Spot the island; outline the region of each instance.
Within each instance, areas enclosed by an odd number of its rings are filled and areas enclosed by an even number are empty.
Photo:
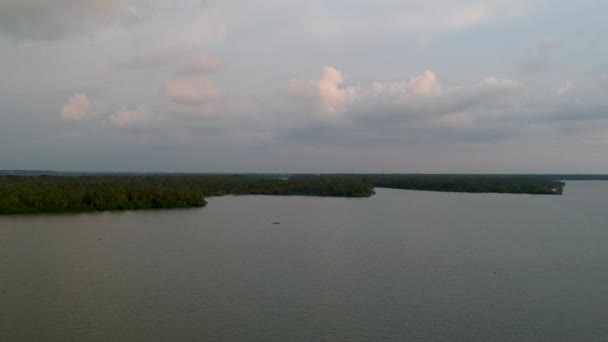
[[[18,173],[0,175],[0,215],[39,213],[101,211],[147,209],[204,207],[207,197],[230,195],[244,195],[323,196],[363,198],[373,196],[375,188],[387,188],[417,190],[479,193],[501,193],[551,195],[562,195],[565,182],[546,175],[434,175],[412,174],[241,174],[234,175],[210,174],[122,174],[34,173],[22,174]]]

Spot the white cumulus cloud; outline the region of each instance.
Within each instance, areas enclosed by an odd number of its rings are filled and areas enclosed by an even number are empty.
[[[441,126],[460,128],[473,126],[481,116],[486,118],[499,116],[514,105],[513,102],[523,85],[511,79],[491,76],[469,85],[442,87],[435,72],[427,70],[420,75],[401,81],[375,82],[346,87],[341,87],[344,77],[336,68],[326,67],[318,81],[294,79],[289,82],[287,91],[301,101],[294,103],[300,112],[306,112],[306,105],[317,102],[321,111],[326,114],[320,118],[335,118],[332,113],[340,113],[339,118],[348,118],[350,122],[358,121],[377,122],[398,122],[422,121]]]
[[[339,87],[345,82],[341,72],[332,67],[327,67],[323,69],[320,79],[317,84],[321,101],[321,105],[324,112],[331,113],[336,113],[344,111],[349,104],[356,98],[356,89],[353,87]]]
[[[420,96],[428,96],[437,93],[439,90],[439,86],[437,78],[435,73],[427,69],[422,75],[412,80],[410,85],[410,89],[413,94]]]
[[[356,88],[351,86],[345,87],[340,86],[344,83],[344,78],[341,72],[335,68],[328,66],[323,69],[318,80],[314,81],[310,80],[302,80],[294,79],[289,82],[288,89],[291,95],[315,98],[318,102],[320,111],[326,114],[338,114],[344,112],[357,96],[357,92]]]
[[[64,105],[61,111],[60,115],[62,120],[67,121],[81,121],[86,119],[92,115],[94,111],[96,106],[89,100],[85,94],[80,93],[71,96]]]

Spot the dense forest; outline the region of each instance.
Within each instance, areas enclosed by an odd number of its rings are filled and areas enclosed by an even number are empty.
[[[0,176],[0,214],[51,212],[67,212],[169,208],[201,207],[206,205],[205,197],[229,195],[291,195],[353,197],[368,197],[374,194],[374,187],[385,188],[454,192],[487,193],[518,193],[552,195],[562,194],[565,183],[547,175],[433,175],[411,174],[370,174],[274,175],[270,174],[256,175],[216,175],[156,174],[145,175],[127,174],[105,175],[82,174],[73,176],[59,175],[12,175]]]
[[[379,188],[386,188],[451,192],[488,193],[540,194],[545,195],[562,195],[565,183],[549,176],[543,175],[475,175],[409,174],[389,174],[339,175],[323,175],[324,180],[334,178],[360,180]]]
[[[206,205],[205,197],[213,196],[254,194],[259,195],[296,195],[354,197],[369,197],[374,193],[371,185],[360,180],[339,178],[333,179],[281,179],[265,177],[237,176],[155,175],[138,176],[132,175],[110,176],[91,176],[0,176],[0,214],[34,213],[43,212],[68,212],[168,208],[201,207]]]
[[[402,189],[425,190],[451,192],[488,193],[518,193],[533,194],[562,195],[565,183],[555,180],[523,177],[505,176],[501,177],[495,176],[488,176],[484,177],[480,176],[473,177],[457,176],[434,176],[403,177],[378,177],[373,182],[375,187]]]

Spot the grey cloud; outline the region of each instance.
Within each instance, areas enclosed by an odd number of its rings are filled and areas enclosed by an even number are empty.
[[[460,143],[486,143],[507,140],[523,133],[518,128],[519,123],[486,122],[470,127],[459,128],[436,125],[431,122],[401,122],[389,124],[362,122],[355,122],[344,126],[332,126],[313,124],[290,128],[276,132],[274,138],[280,141],[295,142],[300,144],[316,146],[342,146],[352,148],[377,148],[396,147],[406,145]]]
[[[302,24],[308,31],[322,39],[332,38],[355,39],[368,38],[385,39],[389,37],[412,40],[419,42],[426,42],[444,33],[462,31],[484,24],[498,17],[519,12],[528,5],[524,1],[519,0],[513,1],[493,0],[483,1],[453,1],[435,0],[422,2],[418,1],[402,1],[383,0],[375,1],[373,6],[342,6],[341,2],[335,5],[313,0],[306,8],[316,8],[314,16],[308,18]],[[368,29],[374,26],[374,30]]]
[[[593,104],[579,104],[575,105],[571,104],[564,104],[547,112],[542,118],[546,121],[552,122],[567,121],[587,121],[608,120],[608,105],[601,103],[597,103]]]
[[[0,2],[0,31],[19,38],[44,40],[60,38],[65,35],[82,29],[93,23],[97,23],[107,21],[120,10],[122,1],[117,0],[4,0]]]
[[[521,62],[521,70],[528,72],[538,72],[547,70],[551,67],[559,47],[559,46],[556,42],[549,41],[540,43],[536,46],[534,51]]]
[[[223,64],[221,60],[213,56],[206,54],[197,57],[185,67],[180,71],[183,73],[198,74],[202,74],[217,73],[223,69]]]
[[[543,12],[560,11],[546,2],[518,0],[419,0],[338,1],[150,0],[0,0],[0,71],[5,82],[1,82],[0,140],[7,149],[0,152],[0,167],[33,166],[67,168],[92,167],[144,169],[166,165],[178,171],[207,169],[213,164],[217,171],[273,168],[286,162],[293,171],[299,166],[333,169],[360,163],[373,170],[379,164],[399,167],[410,161],[424,171],[469,169],[471,160],[505,171],[556,161],[541,158],[552,145],[580,157],[588,141],[602,153],[608,145],[608,110],[605,97],[608,75],[601,42],[586,56],[586,44],[567,34],[557,15],[543,23],[543,30],[533,27]],[[555,43],[535,45],[547,36],[560,37],[568,60]],[[575,19],[595,27],[606,24],[597,20],[589,24],[581,11]],[[320,74],[324,65],[344,66],[342,72],[329,68]],[[523,46],[530,47],[526,60],[518,51]],[[515,13],[520,9],[538,4],[534,11]],[[514,153],[507,159],[500,155],[501,148]],[[562,61],[565,68],[551,68]],[[469,152],[474,145],[480,155]],[[290,90],[289,79],[297,77]],[[509,78],[525,81],[523,85]],[[103,111],[95,109],[102,102]]]
[[[319,142],[352,145],[374,145],[408,143],[450,142],[455,141],[470,142],[502,140],[515,135],[521,122],[516,119],[512,122],[507,118],[520,107],[523,85],[512,80],[493,77],[488,77],[481,81],[467,86],[443,86],[439,84],[439,77],[428,70],[418,77],[413,77],[408,81],[384,82],[375,82],[370,85],[343,86],[339,88],[317,89],[317,83],[313,81],[291,81],[288,88],[291,95],[305,92],[304,97],[296,98],[295,107],[291,109],[293,118],[284,127],[279,127],[277,136],[283,139],[293,139],[305,143]],[[328,91],[335,96],[340,95],[340,90],[349,88],[354,89],[352,101],[345,103],[339,121],[332,117],[325,121],[325,116],[314,114],[324,109],[313,104],[323,102],[323,92]],[[302,120],[302,116],[309,117],[308,121]],[[336,71],[342,81],[341,73]]]
[[[363,121],[376,121],[385,120],[392,122],[419,120],[429,120],[442,115],[463,112],[495,112],[512,107],[513,96],[520,92],[522,85],[512,80],[490,77],[469,86],[451,87],[441,87],[437,75],[428,69],[422,76],[412,78],[408,81],[386,82],[375,82],[369,85],[318,87],[316,82],[289,82],[289,90],[293,93],[298,94],[304,92],[307,100],[321,103],[321,107],[316,111],[324,111],[324,99],[329,96],[342,98],[346,90],[350,90],[348,103],[343,101],[341,111],[343,112],[340,118],[346,121],[358,120]],[[338,70],[332,68],[341,81],[343,80],[342,75]],[[322,123],[326,116],[317,116]],[[315,106],[305,106],[311,109]]]
[[[61,111],[61,119],[65,121],[81,121],[86,119],[90,116],[93,111],[94,106],[88,98],[83,94],[82,93],[71,96],[63,107]]]
[[[146,109],[142,107],[134,109],[123,108],[108,116],[108,124],[113,127],[120,128],[125,128],[133,125],[144,119],[146,115]]]
[[[177,104],[181,105],[198,107],[213,104],[220,100],[222,96],[222,91],[212,82],[208,80],[185,77],[181,77],[170,80],[166,83],[163,89],[163,94],[171,101]]]
[[[132,69],[143,69],[163,67],[171,65],[173,61],[181,59],[180,52],[172,49],[163,49],[144,54],[139,54],[132,57],[128,59],[117,62],[116,66],[123,68]]]
[[[178,45],[155,48],[146,52],[140,52],[134,56],[114,63],[117,67],[131,69],[150,69],[166,67],[170,66],[177,69],[177,74],[183,75],[200,74],[207,74],[220,72],[223,68],[223,62],[218,58],[209,54],[201,53],[197,48]]]

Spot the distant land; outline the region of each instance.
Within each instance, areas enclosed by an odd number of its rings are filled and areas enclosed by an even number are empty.
[[[251,176],[263,178],[284,178],[292,176],[338,176],[342,175],[361,176],[403,176],[407,177],[422,176],[485,177],[531,177],[554,180],[608,180],[608,174],[562,174],[558,173],[552,174],[522,173],[512,174],[490,173],[492,174],[476,173],[467,173],[463,174],[455,173],[317,173],[313,172],[301,173],[286,173],[226,172],[151,172],[97,171],[66,171],[44,170],[0,170],[0,176],[10,175],[21,176],[39,176],[43,175],[52,176],[96,176],[103,175],[107,176],[134,175],[189,175],[212,176],[223,176],[230,175]]]
[[[370,197],[373,193],[372,185],[361,180],[340,178],[327,179],[323,178],[305,178],[289,179],[264,176],[224,175],[159,175],[155,174],[143,175],[135,175],[75,174],[70,176],[60,175],[32,174],[27,176],[21,175],[0,175],[0,214],[17,214],[61,212],[75,212],[200,207],[207,205],[205,197],[229,195],[290,195],[352,197]]]
[[[562,195],[566,180],[608,180],[608,175],[588,174],[394,174],[286,174],[272,173],[256,174],[252,173],[234,174],[151,173],[109,172],[68,172],[29,170],[0,170],[0,215],[15,214],[120,210],[201,207],[206,205],[206,197],[229,195],[287,195],[353,197],[371,197],[374,193],[374,188],[385,188],[450,192],[531,194],[538,195]]]

